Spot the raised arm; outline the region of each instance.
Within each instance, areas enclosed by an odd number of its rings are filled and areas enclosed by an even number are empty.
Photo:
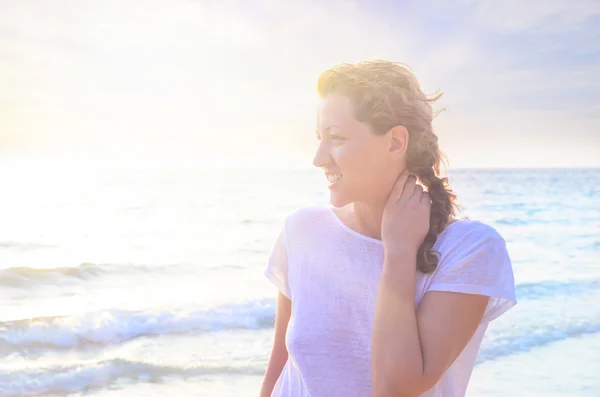
[[[418,396],[433,387],[469,342],[483,318],[489,299],[489,291],[484,291],[483,286],[471,286],[467,291],[464,287],[443,291],[439,289],[427,293],[416,310],[414,305],[417,256],[418,249],[428,231],[430,215],[430,196],[416,183],[416,179],[405,172],[397,181],[387,202],[382,223],[382,237],[385,255],[377,293],[372,338],[371,364],[373,383],[373,396],[378,397],[399,397]],[[491,247],[497,246],[490,240],[483,239],[477,243],[477,249],[483,253],[477,263],[485,269],[491,267],[495,252]],[[456,263],[464,263],[468,259],[460,258]],[[479,282],[489,281],[490,277],[484,277]],[[464,271],[470,271],[474,274],[474,269],[468,268]]]

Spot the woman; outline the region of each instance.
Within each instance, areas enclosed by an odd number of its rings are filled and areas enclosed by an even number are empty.
[[[426,98],[412,72],[400,64],[384,61],[339,65],[321,74],[317,88],[321,99],[317,116],[317,137],[320,141],[313,165],[322,169],[328,180],[332,206],[303,208],[290,215],[274,248],[265,274],[279,289],[273,348],[261,390],[261,396],[289,397],[360,396],[464,396],[481,342],[489,322],[516,304],[512,267],[503,238],[490,226],[475,220],[454,218],[456,210],[455,197],[446,178],[438,178],[441,157],[437,138],[432,129],[432,103],[440,97]]]

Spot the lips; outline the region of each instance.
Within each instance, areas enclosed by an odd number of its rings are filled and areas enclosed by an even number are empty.
[[[328,186],[329,189],[332,189],[341,178],[342,180],[342,174],[338,173],[327,173],[325,174],[329,183]]]

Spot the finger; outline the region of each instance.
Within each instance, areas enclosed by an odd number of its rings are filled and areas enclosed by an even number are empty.
[[[410,174],[406,168],[398,177],[392,189],[392,191],[390,195],[390,199],[397,203],[402,195],[403,189],[407,179]]]
[[[413,193],[409,200],[415,200],[418,204],[420,202],[423,192],[423,188],[422,186],[417,184],[418,185],[415,185]]]
[[[413,195],[416,184],[416,176],[412,175],[409,175],[405,182],[403,190],[400,199],[406,201],[411,198],[412,194]]]
[[[421,203],[430,205],[431,203],[431,196],[429,192],[423,192],[420,201]]]

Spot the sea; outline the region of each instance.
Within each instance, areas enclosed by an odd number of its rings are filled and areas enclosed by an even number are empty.
[[[75,164],[67,169],[31,167],[4,167],[0,171],[0,396],[258,396],[272,343],[277,290],[263,275],[270,251],[288,213],[307,205],[328,205],[328,194],[324,177],[318,169],[182,168],[89,168]],[[515,272],[518,305],[489,325],[466,395],[473,397],[600,396],[600,169],[450,169],[447,174],[462,207],[461,215],[492,225],[505,239]]]

